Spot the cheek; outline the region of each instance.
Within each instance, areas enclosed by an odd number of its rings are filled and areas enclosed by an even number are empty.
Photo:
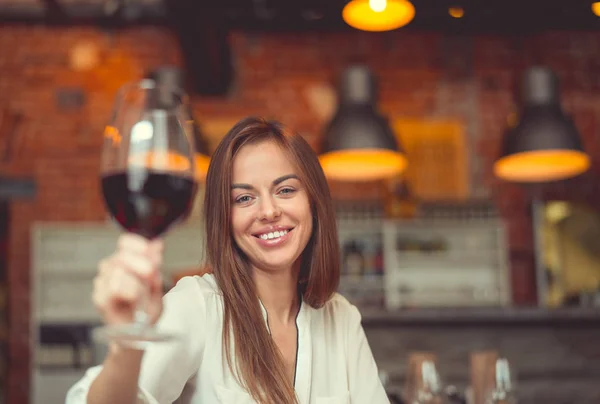
[[[248,228],[250,222],[248,213],[241,211],[237,209],[233,209],[231,217],[232,223],[232,230],[235,238],[242,234],[246,232]]]
[[[302,220],[305,228],[306,228],[308,235],[312,234],[314,225],[312,212],[311,211],[309,207],[308,209],[304,209],[301,213]]]

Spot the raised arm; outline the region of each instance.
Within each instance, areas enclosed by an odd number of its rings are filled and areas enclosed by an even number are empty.
[[[70,389],[67,395],[66,404],[128,403],[170,404],[179,397],[187,381],[194,376],[202,360],[205,337],[205,331],[202,326],[205,312],[204,299],[195,278],[189,277],[181,280],[164,298],[164,310],[156,327],[176,333],[181,337],[175,342],[154,344],[144,351],[131,350],[122,348],[111,348],[103,364],[89,369],[85,376]]]
[[[141,401],[147,403],[171,403],[180,395],[183,388],[200,364],[204,344],[202,324],[205,311],[204,298],[195,278],[183,278],[163,299],[159,272],[162,256],[162,243],[150,242],[133,235],[124,235],[119,240],[117,251],[112,256],[101,262],[94,287],[94,301],[107,324],[121,324],[131,321],[144,282],[150,286],[148,310],[151,320],[158,327],[176,333],[181,337],[175,342],[153,344],[144,351],[111,346],[103,364],[89,369],[85,376],[70,389],[66,398],[66,404],[82,404],[135,403]]]

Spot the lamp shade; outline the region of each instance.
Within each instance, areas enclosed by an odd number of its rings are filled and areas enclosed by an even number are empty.
[[[192,119],[191,126],[193,130],[193,134],[195,147],[195,176],[197,181],[204,183],[210,161],[210,154],[208,149],[208,145],[197,123],[193,117],[193,112],[189,110],[189,114]],[[153,70],[148,77],[154,80],[159,84],[172,88],[178,88],[183,90],[184,86],[183,74],[180,68],[172,66],[164,66]]]
[[[522,108],[519,120],[516,125],[507,129],[504,139],[502,155],[494,164],[494,175],[506,180],[517,182],[545,182],[565,179],[584,173],[590,167],[590,158],[584,151],[577,129],[571,118],[565,114],[560,104],[558,77],[547,67],[532,67],[525,72],[522,84]]]
[[[338,108],[331,121],[326,125],[320,158],[321,164],[328,178],[347,181],[365,181],[383,179],[393,177],[401,173],[407,167],[407,160],[401,152],[396,137],[389,124],[387,119],[376,110],[376,81],[370,70],[364,66],[351,66],[343,72],[340,82],[338,93]]]
[[[393,30],[406,25],[412,21],[415,15],[415,9],[412,3],[407,0],[352,0],[343,8],[342,17],[347,24],[352,27],[364,31],[377,32]]]

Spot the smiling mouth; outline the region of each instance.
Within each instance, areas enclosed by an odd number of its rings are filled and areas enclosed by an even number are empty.
[[[287,229],[270,232],[257,234],[252,235],[257,238],[259,238],[263,240],[271,240],[279,238],[284,236],[293,230],[293,228],[289,228],[291,229]]]

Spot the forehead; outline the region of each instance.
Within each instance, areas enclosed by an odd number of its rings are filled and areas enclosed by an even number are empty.
[[[236,155],[233,161],[233,182],[244,182],[249,183],[263,180],[270,181],[283,175],[294,174],[298,174],[295,165],[287,152],[273,140],[266,140],[260,142],[246,145],[241,148]]]

